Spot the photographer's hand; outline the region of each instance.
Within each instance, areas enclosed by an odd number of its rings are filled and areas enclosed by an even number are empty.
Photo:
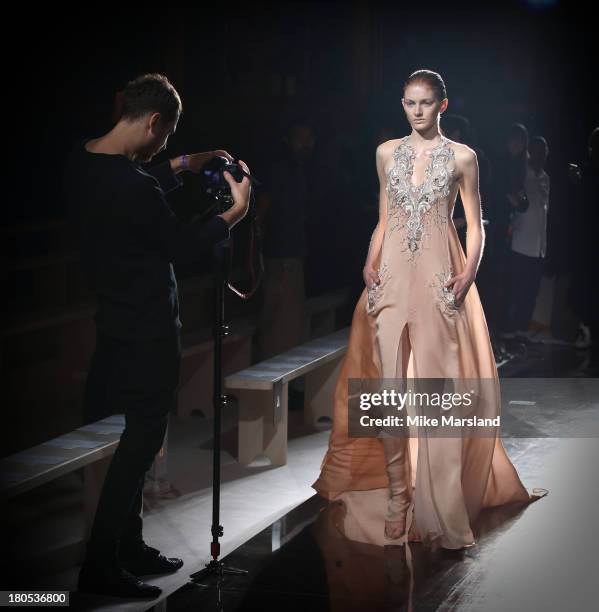
[[[180,156],[169,161],[174,172],[177,173],[188,170],[196,174],[198,174],[206,163],[215,157],[221,157],[226,158],[229,162],[233,162],[234,158],[225,150],[217,150]]]
[[[225,220],[230,228],[231,228],[244,218],[248,211],[251,192],[251,184],[249,179],[245,175],[241,183],[238,183],[231,174],[225,171],[223,175],[229,184],[234,202],[231,208],[219,215]],[[249,168],[243,161],[239,160],[239,163],[247,174],[251,174]]]

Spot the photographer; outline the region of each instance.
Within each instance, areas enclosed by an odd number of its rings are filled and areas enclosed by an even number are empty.
[[[159,551],[146,545],[142,536],[142,494],[145,474],[162,444],[179,380],[181,349],[178,293],[173,263],[194,263],[209,255],[210,247],[229,237],[229,230],[247,214],[251,186],[247,177],[239,184],[226,172],[234,202],[231,208],[202,225],[179,221],[165,199],[165,194],[183,183],[178,175],[187,170],[196,173],[215,155],[231,158],[224,150],[178,157],[147,171],[139,165],[165,149],[169,136],[175,132],[182,109],[180,96],[165,76],[148,73],[128,83],[122,95],[122,114],[113,129],[102,137],[81,142],[72,151],[65,170],[64,185],[70,213],[79,230],[82,260],[97,295],[96,346],[85,390],[85,422],[90,422],[116,413],[125,413],[126,425],[104,482],[79,579],[79,590],[126,597],[157,597],[162,589],[139,580],[138,576],[177,571],[184,561],[163,556]]]

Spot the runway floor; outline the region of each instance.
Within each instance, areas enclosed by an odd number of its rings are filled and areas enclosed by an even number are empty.
[[[173,458],[173,484],[179,496],[158,502],[146,511],[146,540],[168,554],[184,557],[185,565],[177,574],[148,580],[163,587],[164,595],[160,601],[131,602],[71,593],[71,609],[100,610],[303,610],[404,610],[515,611],[594,610],[599,599],[599,559],[597,553],[599,522],[596,468],[599,464],[599,436],[595,435],[599,416],[598,396],[591,403],[574,394],[569,401],[561,401],[555,418],[579,426],[573,436],[551,435],[518,418],[510,423],[510,436],[502,440],[525,486],[547,488],[550,494],[525,508],[507,506],[483,511],[475,524],[476,546],[464,551],[426,551],[420,543],[403,546],[380,546],[349,541],[334,527],[336,504],[329,505],[309,487],[317,476],[328,439],[328,431],[303,430],[299,424],[289,445],[289,464],[282,468],[241,468],[225,449],[234,447],[234,428],[225,433],[221,523],[225,526],[221,557],[227,565],[248,570],[248,575],[208,579],[201,585],[189,582],[189,574],[203,567],[209,558],[211,508],[208,466],[203,473],[181,467],[208,464],[209,444],[198,442],[198,432],[188,427],[173,430],[171,442],[178,451]],[[590,378],[593,372],[583,368],[585,355],[566,345],[513,345],[515,357],[500,369],[502,377],[547,378],[548,388],[554,378]],[[46,588],[74,588],[76,570],[38,582]],[[302,413],[291,409],[290,423],[299,422]]]

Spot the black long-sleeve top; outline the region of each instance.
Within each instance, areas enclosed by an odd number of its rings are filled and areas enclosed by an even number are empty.
[[[67,161],[64,177],[64,188],[70,214],[79,231],[80,250],[84,268],[97,295],[97,308],[95,319],[98,330],[115,337],[131,339],[146,339],[167,337],[180,333],[182,325],[179,314],[178,290],[173,264],[197,262],[207,255],[206,251],[214,244],[229,237],[229,229],[222,217],[216,216],[204,224],[183,222],[174,214],[164,195],[183,184],[173,171],[168,161],[149,170],[143,168],[124,155],[93,153],[85,150],[86,139],[75,146]]]

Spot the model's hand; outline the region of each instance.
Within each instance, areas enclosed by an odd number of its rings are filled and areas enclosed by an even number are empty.
[[[452,277],[442,285],[446,288],[451,288],[455,297],[455,306],[458,307],[462,305],[467,293],[475,278],[473,275],[465,271]]]
[[[199,173],[204,165],[216,156],[226,158],[229,162],[233,162],[234,158],[227,152],[223,150],[214,150],[216,151],[211,151],[192,154],[188,156],[188,167],[191,172]]]
[[[366,265],[363,270],[363,277],[365,284],[368,289],[372,289],[376,285],[380,284],[380,278],[377,270],[371,265]]]

